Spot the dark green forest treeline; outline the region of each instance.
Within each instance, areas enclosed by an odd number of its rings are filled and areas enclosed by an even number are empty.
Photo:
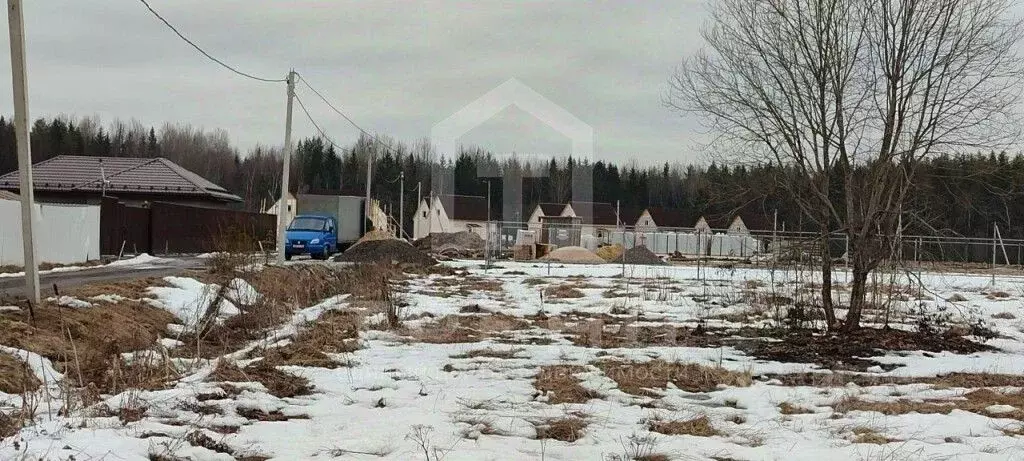
[[[811,230],[802,221],[799,210],[777,181],[786,175],[774,165],[682,165],[638,166],[634,163],[580,162],[570,157],[554,158],[546,162],[527,162],[514,157],[498,157],[479,149],[465,149],[454,159],[440,159],[425,140],[410,146],[387,139],[377,142],[365,136],[349,146],[334,146],[318,136],[299,140],[291,165],[292,192],[364,194],[367,155],[373,154],[373,195],[397,215],[399,195],[398,177],[404,170],[406,227],[410,230],[418,192],[425,196],[432,192],[485,196],[488,184],[480,178],[490,177],[494,215],[525,219],[536,202],[564,202],[570,200],[574,172],[579,180],[593,185],[593,201],[613,203],[620,201],[623,210],[639,210],[647,206],[678,208],[686,215],[730,216],[739,212],[769,226],[776,210],[781,228]],[[120,120],[103,127],[96,118],[74,119],[62,117],[36,120],[31,133],[32,152],[35,163],[59,155],[164,157],[244,197],[246,209],[257,210],[275,200],[280,186],[280,148],[255,147],[244,154],[232,145],[224,130],[206,131],[185,125],[166,124],[158,129]],[[942,156],[929,159],[921,168],[914,195],[904,211],[908,233],[978,236],[990,236],[993,223],[999,224],[1004,238],[1024,238],[1024,156],[1001,153]],[[17,169],[13,126],[10,118],[0,118],[0,174]],[[521,197],[521,201],[503,197],[506,190]]]

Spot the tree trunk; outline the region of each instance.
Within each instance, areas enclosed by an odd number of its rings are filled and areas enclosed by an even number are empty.
[[[860,325],[861,316],[866,300],[866,285],[870,271],[862,267],[855,260],[853,270],[853,278],[851,291],[850,306],[843,328],[844,333],[850,333],[859,329]]]
[[[828,233],[822,235],[822,283],[821,288],[822,308],[824,312],[826,320],[826,331],[832,332],[836,325],[836,321],[832,293],[832,271],[833,267],[830,249],[828,239]]]

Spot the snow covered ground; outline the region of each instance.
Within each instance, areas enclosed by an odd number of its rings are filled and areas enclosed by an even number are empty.
[[[743,268],[554,265],[504,262],[486,271],[475,261],[448,263],[463,274],[414,276],[401,285],[399,299],[405,326],[396,330],[378,329],[384,315],[348,296],[336,296],[302,310],[258,342],[213,361],[175,361],[187,374],[170,389],[128,392],[103,398],[108,412],[58,415],[59,402],[39,410],[36,423],[0,443],[0,459],[83,459],[231,460],[235,459],[544,460],[781,459],[793,460],[1024,459],[1024,399],[1018,386],[1024,378],[1024,352],[1024,277],[937,273],[883,275],[877,280],[889,293],[867,317],[867,323],[911,331],[922,327],[922,313],[938,314],[926,325],[980,327],[990,335],[970,337],[994,348],[971,353],[915,351],[878,352],[869,365],[838,374],[819,363],[759,358],[746,345],[752,328],[769,328],[788,321],[785,306],[814,301],[816,274]],[[345,364],[336,368],[285,366],[280,370],[309,379],[315,389],[308,395],[276,397],[260,382],[226,384],[210,374],[220,363],[257,364],[266,350],[286,345],[321,314],[355,309],[365,316],[356,352],[328,355]],[[167,287],[151,288],[152,303],[180,318],[168,338],[194,328],[215,291],[226,291],[222,313],[229,317],[261,296],[239,278],[224,290],[192,279],[169,278]],[[22,357],[50,387],[60,374],[39,355],[6,347],[3,351]],[[126,422],[115,414],[122,408],[144,408],[142,417]],[[838,305],[845,303],[844,273],[835,292]],[[21,396],[0,395],[8,407],[22,405]],[[975,390],[983,378],[997,384],[988,391]],[[816,373],[803,381],[785,378],[804,373]],[[59,388],[44,391],[59,401]]]
[[[168,259],[153,256],[145,253],[129,258],[113,261],[107,264],[87,266],[79,266],[75,265],[58,267],[48,270],[40,271],[40,275],[54,273],[75,272],[103,267],[129,267],[142,269],[143,268],[158,267]],[[21,272],[0,273],[0,278],[15,277],[24,277],[26,273]]]

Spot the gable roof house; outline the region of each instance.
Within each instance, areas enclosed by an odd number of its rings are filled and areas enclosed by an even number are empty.
[[[486,197],[459,195],[439,195],[422,199],[417,209],[413,224],[414,229],[413,238],[417,239],[425,237],[432,233],[450,233],[470,230],[477,233],[486,240],[486,227],[488,220],[488,206]]]
[[[541,226],[541,218],[546,217],[561,216],[566,207],[566,203],[537,203],[532,209],[532,211],[527,221],[527,226],[531,229],[539,229]]]
[[[580,222],[582,226],[582,235],[590,235],[596,237],[602,237],[607,233],[612,231],[619,227],[622,223],[619,218],[615,208],[611,203],[575,201],[567,203],[562,215],[580,218]]]
[[[660,228],[687,228],[694,225],[695,217],[691,214],[679,209],[668,208],[664,207],[647,207],[640,215],[635,224],[638,230],[647,232],[656,231]]]
[[[42,203],[99,204],[104,197],[113,197],[127,203],[140,203],[157,201],[213,208],[225,208],[243,201],[240,197],[190,171],[164,158],[141,158],[66,156],[62,155],[37,163],[33,167],[33,183],[35,198]],[[19,192],[20,185],[18,171],[14,171],[0,177],[0,190]]]

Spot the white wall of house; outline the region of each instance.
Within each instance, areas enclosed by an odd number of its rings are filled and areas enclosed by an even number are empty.
[[[296,214],[297,204],[297,200],[292,194],[288,194],[287,199],[287,211],[286,218],[289,224]],[[280,208],[280,199],[279,199],[264,210],[264,214],[277,215]]]
[[[727,230],[727,234],[734,235],[748,235],[750,234],[749,230],[740,216],[736,216],[731,223]]]
[[[540,218],[545,215],[541,206],[537,205],[534,209],[529,218],[527,224],[528,229],[533,230],[537,230],[541,229],[542,225]]]
[[[432,233],[450,233],[466,231],[472,231],[478,234],[481,238],[486,239],[486,221],[455,220],[450,218],[440,198],[436,197],[431,199],[429,206],[426,199],[422,200],[417,210],[414,222],[414,239],[422,238]],[[491,227],[492,237],[496,235],[498,223],[492,223]]]
[[[656,232],[658,228],[657,224],[647,210],[644,210],[640,216],[635,224],[636,229],[641,232]],[[630,225],[627,222],[626,225]]]
[[[429,233],[430,226],[429,221],[430,208],[426,199],[421,199],[413,219],[413,239],[418,239],[426,237]]]
[[[100,207],[92,205],[72,205],[36,204],[34,208],[36,240],[37,261],[64,264],[100,259]],[[0,265],[24,265],[21,226],[21,202],[0,199]]]

